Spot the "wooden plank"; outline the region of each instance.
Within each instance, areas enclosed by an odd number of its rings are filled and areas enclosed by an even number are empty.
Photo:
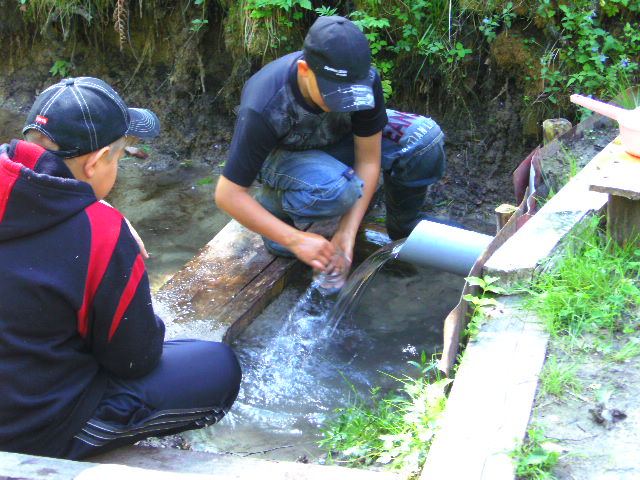
[[[157,292],[156,298],[176,314],[175,322],[186,322],[202,320],[215,323],[214,330],[220,333],[220,339],[228,343],[235,339],[285,287],[293,276],[300,275],[307,266],[297,260],[275,257],[266,251],[260,236],[232,220],[204,248]],[[359,231],[356,241],[356,256],[354,264],[364,259],[371,253],[390,241],[382,227],[364,224]],[[329,238],[337,227],[336,219],[303,226],[306,230]]]
[[[476,480],[512,480],[514,475],[513,466],[508,454],[525,435],[541,369],[544,362],[548,337],[535,317],[519,310],[518,299],[511,297],[500,297],[502,305],[493,309],[488,315],[489,319],[483,326],[475,341],[470,342],[466,349],[447,402],[447,406],[438,432],[431,447],[420,478],[426,480],[445,478]]]
[[[605,193],[616,196],[624,197],[631,200],[640,200],[640,158],[632,156],[625,152],[620,142],[619,137],[611,143],[612,150],[605,162],[602,162],[598,171],[591,179],[590,190]]]
[[[126,447],[100,456],[91,458],[91,462],[74,461],[4,452],[0,452],[0,480],[105,480],[122,479],[151,480],[246,480],[253,479],[276,480],[319,480],[329,478],[336,480],[402,480],[403,476],[392,472],[381,472],[353,469],[344,467],[273,461],[173,449],[134,447]]]
[[[318,480],[330,478],[334,480],[403,480],[403,476],[394,472],[380,472],[342,467],[269,460],[225,454],[218,454],[162,448],[158,449],[143,447],[128,447],[89,459],[94,462],[122,464],[143,468],[197,474],[215,473],[226,478],[240,479],[281,480]]]
[[[262,243],[260,236],[248,230],[233,219],[190,261],[157,291],[156,297],[172,307],[175,311],[184,313],[175,321],[185,321],[203,319],[209,319],[241,290],[259,276],[276,258],[267,252]]]
[[[230,343],[238,337],[252,322],[284,289],[292,278],[302,273],[304,266],[301,262],[288,259],[277,258],[266,268],[249,284],[239,292],[216,313],[218,319],[228,326],[223,338],[224,342]]]
[[[612,154],[601,164],[599,169],[591,179],[590,190],[608,194],[607,211],[607,230],[610,237],[620,245],[625,247],[629,244],[639,245],[638,236],[640,232],[640,158],[632,156],[623,150],[619,137],[612,144]]]

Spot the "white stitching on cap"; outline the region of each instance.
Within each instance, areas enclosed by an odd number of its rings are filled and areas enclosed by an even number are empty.
[[[95,139],[95,149],[97,149],[101,146],[99,146],[98,137],[92,117],[91,113],[90,106],[86,101],[83,95],[81,90],[76,86],[75,88],[77,89],[78,93],[82,100],[82,101],[86,107],[86,110],[89,117],[89,123]],[[93,141],[92,144],[93,146]]]
[[[137,121],[132,119],[130,125],[129,129],[131,129],[131,125],[141,128],[135,128],[139,131],[144,132],[148,132],[152,131],[156,123],[152,116],[145,113],[146,109],[135,108],[131,109],[141,113],[143,117],[142,122]]]
[[[127,115],[128,113],[126,105],[124,105],[123,101],[118,97],[114,96],[112,92],[106,89],[101,85],[88,81],[82,84],[84,85],[91,86],[101,91],[111,98],[117,105],[120,109],[126,124],[127,124]]]
[[[62,86],[58,92],[54,93],[50,99],[45,103],[41,109],[40,113],[44,115],[45,115],[52,104],[64,91],[64,86]]]
[[[80,105],[84,120],[90,135],[92,149],[96,150],[98,149],[97,144],[97,137],[95,141],[91,132],[92,128],[94,131],[95,136],[95,131],[92,123],[90,125],[86,117],[84,109],[82,108],[82,104],[87,105],[83,97],[81,102],[76,94],[76,90],[78,90],[78,94],[82,95],[81,94],[78,88],[75,85],[70,87],[72,92],[74,96],[78,101]],[[89,113],[89,117],[91,112],[86,112]],[[75,91],[74,88],[75,87]]]

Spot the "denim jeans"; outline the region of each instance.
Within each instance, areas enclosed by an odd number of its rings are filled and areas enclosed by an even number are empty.
[[[337,144],[319,150],[293,151],[277,149],[270,153],[263,166],[259,177],[262,183],[262,191],[255,197],[266,209],[280,217],[284,214],[296,222],[305,223],[340,216],[347,212],[362,194],[363,183],[353,169],[355,160],[353,136],[349,135]],[[391,182],[398,187],[424,187],[437,181],[442,177],[446,166],[446,156],[444,150],[444,135],[435,121],[423,116],[391,110],[387,110],[389,121],[382,131],[381,164],[385,182]],[[394,191],[402,190],[395,187]]]

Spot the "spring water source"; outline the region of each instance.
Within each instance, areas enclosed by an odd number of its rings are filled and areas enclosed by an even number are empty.
[[[232,346],[240,358],[244,375],[239,397],[230,414],[217,425],[182,435],[192,450],[249,455],[281,460],[318,460],[322,453],[316,443],[321,437],[320,426],[334,409],[346,406],[357,396],[367,399],[372,388],[380,387],[383,392],[397,388],[400,384],[391,377],[418,373],[406,363],[417,359],[423,350],[428,356],[441,350],[442,320],[457,302],[464,281],[462,277],[428,268],[411,266],[394,260],[401,245],[396,243],[379,250],[354,270],[340,294],[324,296],[314,283],[310,286],[310,274],[289,287],[248,328]],[[189,332],[173,329],[184,325],[167,321],[168,336],[176,338]]]

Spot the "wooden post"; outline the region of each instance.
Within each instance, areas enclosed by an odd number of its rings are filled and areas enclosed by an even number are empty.
[[[499,232],[506,224],[518,207],[508,204],[502,204],[495,209],[496,217],[496,222],[497,232]]]
[[[572,126],[571,122],[566,119],[562,118],[556,118],[554,119],[548,119],[544,120],[542,124],[543,134],[543,141],[544,145],[546,145],[554,140],[559,137],[571,130]]]
[[[633,200],[620,196],[610,194],[607,206],[607,231],[610,237],[619,245],[623,247],[630,245],[636,247],[640,247],[640,200]]]

